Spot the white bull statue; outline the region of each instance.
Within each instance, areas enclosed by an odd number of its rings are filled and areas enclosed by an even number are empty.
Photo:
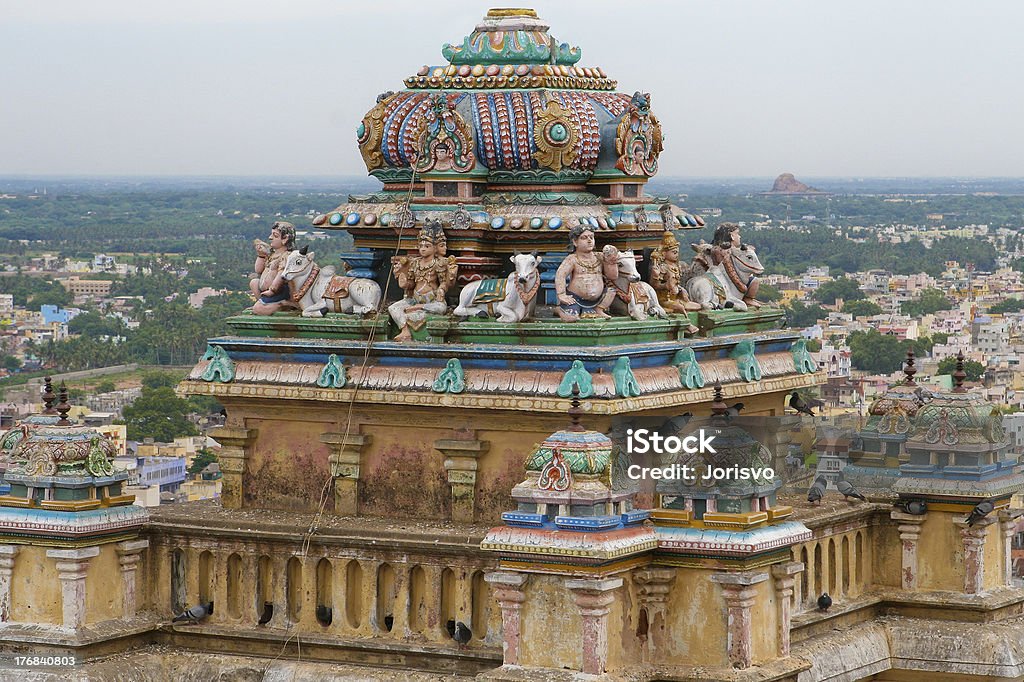
[[[727,271],[724,263],[715,264],[712,254],[713,245],[703,242],[690,245],[697,255],[694,260],[695,273],[686,286],[691,300],[702,305],[705,310],[729,308],[741,311],[748,310],[748,303],[744,301],[744,294],[734,284]],[[729,265],[741,280],[752,282],[765,271],[753,246],[745,245],[741,248],[733,248],[726,251],[725,257],[731,259]]]
[[[650,316],[661,318],[667,318],[667,313],[659,303],[656,292],[650,284],[642,281],[636,265],[636,257],[632,249],[618,252],[617,262],[618,270],[618,278],[609,281],[616,291],[616,296],[611,305],[611,312],[618,315],[627,315],[638,321],[646,320]]]
[[[497,315],[497,321],[505,323],[526,321],[533,317],[541,280],[538,267],[543,258],[534,254],[516,254],[510,257],[515,269],[504,279],[481,280],[470,283],[463,288],[454,315],[458,317],[467,317],[471,316],[490,317]]]
[[[378,283],[370,279],[336,275],[334,266],[319,267],[314,261],[315,253],[307,253],[307,246],[289,253],[281,277],[288,283],[292,301],[301,307],[303,317],[319,317],[328,312],[363,314],[377,310],[382,297],[381,289]]]

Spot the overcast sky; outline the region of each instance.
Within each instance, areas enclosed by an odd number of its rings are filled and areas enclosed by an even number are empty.
[[[540,0],[532,3],[558,40],[582,47],[582,66],[602,66],[624,92],[647,90],[667,136],[660,173],[681,176],[773,176],[785,171],[801,176],[1024,176],[1024,39],[1024,3],[1018,0],[946,2],[939,0],[674,0]],[[287,0],[0,0],[0,174],[364,175],[353,131],[380,91],[398,89],[423,63],[440,64],[442,43],[460,41],[494,3],[459,0]]]

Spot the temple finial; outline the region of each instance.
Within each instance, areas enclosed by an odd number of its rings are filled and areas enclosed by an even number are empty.
[[[903,369],[906,385],[915,385],[914,376],[917,372],[915,365],[915,355],[912,347],[907,349],[905,365]]]
[[[724,402],[722,385],[720,381],[716,381],[714,385],[714,397],[711,405],[712,415],[716,417],[723,417],[727,415],[728,411],[728,407]]]
[[[963,386],[964,380],[966,379],[967,375],[964,369],[964,355],[962,350],[959,350],[957,357],[956,369],[952,376],[954,384],[953,393],[963,393],[967,391]]]
[[[70,410],[71,406],[68,402],[68,390],[64,381],[62,381],[60,387],[60,401],[56,406],[56,410],[60,415],[60,419],[56,425],[65,426],[71,425],[71,423],[67,418],[68,413]]]
[[[571,421],[569,431],[576,432],[581,432],[585,430],[580,421],[583,411],[580,405],[580,388],[578,382],[574,381],[572,388],[572,393],[571,406],[568,412]]]
[[[44,380],[44,390],[42,396],[44,404],[43,415],[53,415],[57,413],[54,407],[57,397],[53,390],[52,381],[51,376],[46,376]]]

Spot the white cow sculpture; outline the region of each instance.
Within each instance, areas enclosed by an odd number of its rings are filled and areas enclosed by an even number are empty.
[[[613,301],[611,307],[612,312],[619,315],[626,314],[636,320],[641,321],[645,320],[651,315],[660,318],[667,318],[667,313],[659,303],[656,292],[650,284],[641,281],[641,277],[637,269],[635,255],[632,249],[618,252],[617,264],[618,268],[618,276],[613,282],[617,297]]]
[[[288,282],[292,300],[301,308],[303,317],[319,317],[328,312],[363,314],[377,310],[382,296],[380,285],[371,279],[336,275],[334,266],[318,267],[314,261],[315,253],[307,253],[307,247],[289,252],[281,277]]]
[[[465,286],[460,295],[459,304],[454,311],[456,317],[467,317],[471,316],[490,317],[497,314],[497,322],[521,322],[533,318],[540,286],[540,273],[538,267],[543,258],[534,254],[517,254],[510,257],[515,269],[505,280],[481,280],[472,282]]]

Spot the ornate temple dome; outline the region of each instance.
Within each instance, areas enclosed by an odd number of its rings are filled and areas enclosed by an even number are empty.
[[[383,92],[356,128],[359,150],[369,173],[384,183],[384,191],[356,197],[313,220],[315,226],[350,230],[359,246],[373,248],[394,246],[394,232],[431,219],[464,232],[449,236],[450,247],[488,253],[516,250],[564,248],[564,233],[580,223],[609,233],[608,238],[629,239],[631,248],[656,247],[660,230],[702,227],[705,221],[673,206],[668,200],[644,196],[643,186],[657,171],[664,140],[661,125],[651,109],[650,93],[615,93],[616,83],[599,67],[581,65],[581,49],[557,41],[532,9],[492,9],[464,40],[443,47],[444,65],[425,65],[405,80],[405,90]]]

